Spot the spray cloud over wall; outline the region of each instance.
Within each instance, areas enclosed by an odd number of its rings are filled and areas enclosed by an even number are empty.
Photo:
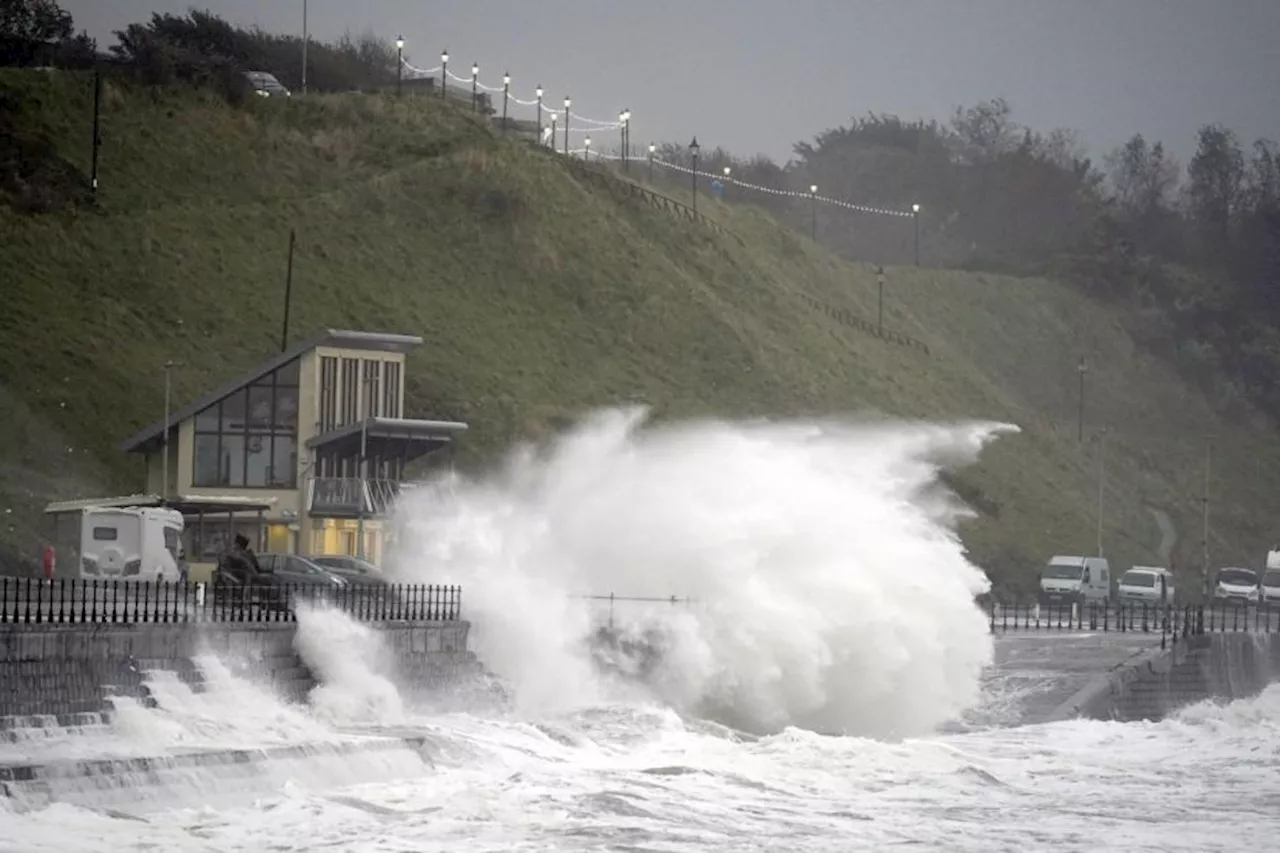
[[[901,736],[925,732],[978,700],[980,670],[991,658],[991,638],[973,598],[989,586],[983,573],[966,560],[954,526],[964,510],[935,486],[939,467],[970,463],[990,438],[1015,428],[997,424],[858,423],[844,420],[646,425],[643,409],[599,411],[546,447],[520,447],[499,471],[477,480],[451,479],[413,493],[401,505],[403,535],[398,570],[405,580],[461,584],[476,651],[488,667],[513,685],[519,706],[527,713],[547,713],[611,698],[583,645],[600,614],[582,595],[687,596],[697,601],[690,609],[635,614],[640,623],[662,622],[668,645],[650,685],[657,698],[683,711],[759,732],[789,726],[873,736]]]

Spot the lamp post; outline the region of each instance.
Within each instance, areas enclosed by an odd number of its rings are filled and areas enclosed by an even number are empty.
[[[448,80],[448,73],[447,71],[449,59],[449,54],[447,49],[441,53],[441,98],[446,97],[447,84]]]
[[[1085,379],[1088,371],[1088,367],[1085,356],[1081,356],[1078,362],[1077,369],[1079,377],[1078,418],[1078,441],[1083,442],[1083,427],[1085,403]]]
[[[1210,435],[1205,437],[1204,479],[1202,501],[1203,526],[1202,531],[1202,584],[1206,597],[1209,592],[1210,560],[1210,547],[1209,543],[1210,527],[1210,491],[1212,456],[1212,449],[1215,436]]]
[[[731,167],[727,165],[723,167],[724,183],[724,198],[728,199],[728,186],[731,180]]]
[[[1105,441],[1108,430],[1104,426],[1098,434],[1098,482],[1097,505],[1097,525],[1096,538],[1097,556],[1101,557],[1105,556],[1103,548],[1104,489],[1105,477]]]
[[[591,139],[589,135],[586,135],[584,143],[584,162],[589,162],[589,157],[591,149]]]
[[[397,78],[396,93],[398,98],[401,94],[402,88],[403,64],[403,50],[405,42],[402,36],[398,35],[395,42],[397,50]]]
[[[161,494],[162,504],[167,505],[169,486],[168,472],[169,468],[169,442],[170,420],[171,384],[171,373],[174,368],[180,366],[180,363],[173,360],[168,360],[163,364],[164,378],[164,401],[162,447],[162,473]]]
[[[700,147],[695,136],[692,140],[689,146],[692,168],[691,167],[692,189],[692,208],[695,214],[697,212],[698,162]]]
[[[361,438],[359,462],[360,466],[360,506],[357,521],[357,556],[363,559],[365,555],[365,519],[368,496],[367,442],[368,430],[368,424],[372,408],[373,397],[372,392],[376,378],[374,373],[364,377],[363,383],[365,387],[365,400],[361,423]]]
[[[543,88],[539,85],[535,88],[536,102],[537,124],[537,132],[539,141],[541,141],[542,135],[542,108]]]
[[[504,135],[507,130],[508,102],[509,96],[510,77],[509,73],[504,73],[503,80],[503,104],[502,123]]]
[[[91,149],[91,188],[92,196],[96,201],[99,184],[98,180],[100,151],[102,144],[102,139],[100,129],[100,124],[102,93],[102,78],[100,69],[95,69],[93,85],[93,103]]]
[[[883,266],[879,266],[877,272],[878,294],[878,320],[877,327],[881,336],[883,336],[883,298],[885,279],[885,272]]]
[[[558,118],[556,112],[551,112],[550,137],[550,147],[554,154],[556,145],[556,127]]]
[[[811,236],[813,241],[817,242],[817,214],[816,199],[817,185],[813,183],[810,187],[811,207]]]
[[[567,156],[569,152],[570,106],[571,108],[571,98],[567,95],[564,99],[564,152]]]
[[[473,112],[478,111],[478,77],[479,69],[477,63],[473,63],[472,70],[472,90]]]
[[[304,97],[307,93],[307,86],[308,46],[309,39],[308,18],[308,0],[302,0],[302,27],[303,31],[302,54],[301,90]]]
[[[653,169],[656,146],[653,142],[648,145],[648,180],[651,184],[653,180]]]
[[[629,127],[630,113],[629,109],[624,109],[620,114],[620,124],[622,148],[622,158],[624,170],[629,172]]]
[[[914,227],[914,261],[917,268],[920,264],[920,228],[919,221],[920,205],[917,203],[912,203],[912,215]]]

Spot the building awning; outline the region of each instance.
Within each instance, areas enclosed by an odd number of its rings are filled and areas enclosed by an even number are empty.
[[[469,425],[461,422],[386,418],[379,417],[343,426],[309,439],[306,444],[311,450],[348,456],[359,455],[362,441],[367,444],[367,454],[412,460],[437,450],[451,442],[454,436],[467,430]]]
[[[183,495],[172,497],[166,500],[155,494],[139,494],[126,496],[81,499],[49,503],[43,512],[50,514],[79,512],[89,508],[167,507],[179,511],[185,516],[194,516],[204,514],[221,514],[247,512],[264,512],[272,508],[276,499],[230,495],[221,496]]]

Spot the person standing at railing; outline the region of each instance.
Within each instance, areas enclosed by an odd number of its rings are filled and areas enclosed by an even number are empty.
[[[219,556],[216,571],[215,583],[233,581],[245,586],[253,585],[262,574],[258,560],[249,545],[249,540],[242,533],[235,536],[233,545]]]

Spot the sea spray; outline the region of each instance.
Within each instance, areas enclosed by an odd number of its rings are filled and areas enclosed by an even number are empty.
[[[399,692],[386,673],[386,653],[376,632],[368,626],[356,622],[342,612],[326,607],[301,606],[297,608],[297,630],[294,641],[295,649],[314,675],[318,684],[311,692],[309,699],[315,717],[334,724],[378,725],[395,724],[404,720],[404,708]]]
[[[517,448],[502,468],[481,479],[451,478],[410,494],[401,505],[398,571],[405,580],[463,585],[465,616],[473,622],[473,646],[489,668],[510,682],[525,713],[544,713],[603,701],[606,691],[584,646],[599,616],[584,594],[691,598],[700,604],[677,611],[660,608],[632,619],[661,620],[666,645],[650,683],[658,698],[680,710],[750,731],[776,731],[788,726],[887,737],[923,733],[979,700],[979,672],[991,660],[992,642],[973,597],[989,588],[984,574],[966,560],[954,527],[963,509],[937,486],[939,469],[972,461],[988,439],[1013,427],[991,424],[860,423],[843,420],[733,423],[718,420],[647,427],[642,409],[600,411],[546,446]]]

